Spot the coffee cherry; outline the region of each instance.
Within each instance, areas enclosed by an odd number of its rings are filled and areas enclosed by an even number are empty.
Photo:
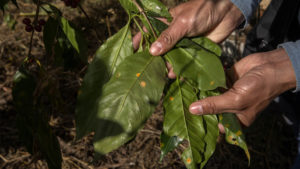
[[[22,22],[26,25],[30,25],[31,24],[31,20],[28,18],[24,18]]]
[[[27,32],[32,32],[33,30],[33,29],[32,25],[27,25],[25,29]]]
[[[42,30],[42,26],[38,25],[37,24],[34,28],[37,32],[41,32]]]
[[[38,23],[40,26],[44,26],[46,23],[47,22],[43,19],[40,19],[38,22]]]

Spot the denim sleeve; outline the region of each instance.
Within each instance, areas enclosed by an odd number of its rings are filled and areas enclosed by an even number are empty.
[[[254,13],[258,6],[261,1],[262,0],[231,0],[231,1],[236,7],[240,9],[244,16],[245,20],[244,25],[240,25],[243,27],[245,27],[248,23],[253,13]]]
[[[297,81],[296,87],[297,88],[293,91],[296,92],[300,91],[300,40],[299,40],[295,42],[287,42],[279,45],[279,47],[280,47],[284,48],[288,55],[292,63],[296,78],[296,83]]]

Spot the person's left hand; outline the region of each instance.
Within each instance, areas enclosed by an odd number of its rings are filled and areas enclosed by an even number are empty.
[[[219,96],[208,97],[202,100],[197,101],[190,105],[190,112],[197,115],[212,114],[224,113],[226,112],[235,113],[241,122],[241,123],[248,127],[254,120],[258,113],[264,109],[275,97],[286,91],[296,87],[296,79],[292,64],[287,54],[283,48],[281,48],[269,52],[252,54],[238,62],[229,70],[228,75],[233,84],[233,86],[225,93]]]

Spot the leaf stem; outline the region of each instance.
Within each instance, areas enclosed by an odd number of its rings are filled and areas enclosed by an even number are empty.
[[[157,39],[158,37],[154,29],[147,16],[142,8],[137,2],[136,0],[133,0],[133,2],[136,6],[141,14],[145,17],[147,23],[148,23],[151,30],[155,38]]]

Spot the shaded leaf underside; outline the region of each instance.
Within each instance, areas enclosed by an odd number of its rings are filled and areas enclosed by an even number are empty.
[[[112,78],[104,87],[101,99],[98,105],[99,107],[97,117],[97,121],[95,128],[94,146],[97,153],[101,154],[105,154],[117,148],[131,139],[142,126],[151,114],[152,114],[162,95],[165,82],[165,66],[162,58],[151,56],[148,51],[137,53],[129,57],[117,68],[116,72]]]

